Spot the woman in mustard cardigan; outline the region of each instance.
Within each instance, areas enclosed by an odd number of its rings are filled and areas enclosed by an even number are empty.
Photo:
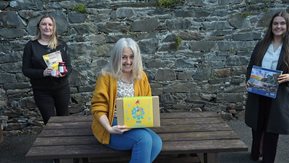
[[[157,134],[148,128],[128,129],[123,126],[117,125],[117,118],[115,113],[116,97],[141,96],[151,96],[151,88],[147,77],[143,69],[140,51],[138,44],[133,40],[129,38],[122,38],[116,43],[111,52],[111,57],[109,62],[106,67],[103,68],[101,73],[98,77],[93,95],[91,105],[92,103],[91,111],[93,116],[92,129],[94,135],[99,142],[106,145],[111,148],[117,150],[132,150],[130,163],[151,163],[157,156],[160,152],[162,147],[162,140]]]

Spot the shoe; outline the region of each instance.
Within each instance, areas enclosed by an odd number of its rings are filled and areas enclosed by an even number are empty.
[[[251,153],[250,155],[250,159],[253,161],[259,161],[260,155],[255,153]]]

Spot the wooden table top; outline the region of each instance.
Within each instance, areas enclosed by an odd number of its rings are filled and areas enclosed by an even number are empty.
[[[248,147],[221,117],[221,116],[214,112],[177,112],[175,113],[161,113],[161,127],[153,128],[161,137],[163,141],[163,146],[162,153],[166,154],[175,153],[213,153],[228,152],[247,151]],[[27,158],[36,159],[70,158],[95,157],[121,156],[125,155],[129,155],[130,152],[124,151],[115,151],[108,148],[103,145],[99,144],[92,134],[91,129],[92,116],[81,116],[51,117],[47,125],[43,129],[36,139],[32,146],[26,155]]]

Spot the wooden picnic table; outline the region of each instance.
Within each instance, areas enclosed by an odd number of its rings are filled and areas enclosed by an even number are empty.
[[[162,155],[179,154],[188,154],[195,153],[200,156],[202,162],[207,163],[214,163],[218,162],[218,154],[222,152],[230,152],[247,151],[248,147],[221,117],[221,116],[214,112],[177,112],[175,113],[161,113],[161,127],[153,128],[161,137],[163,141]],[[91,129],[92,116],[63,116],[61,117],[51,117],[49,121],[38,136],[26,155],[27,158],[34,159],[56,159],[89,158],[94,158],[94,160],[104,160],[107,158],[129,158],[130,152],[126,151],[117,151],[110,149],[99,143],[97,141],[92,134]]]

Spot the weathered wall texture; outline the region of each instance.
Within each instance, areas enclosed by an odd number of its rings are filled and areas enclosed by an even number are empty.
[[[97,73],[107,62],[109,49],[120,37],[133,37],[140,45],[146,72],[148,73],[152,86],[153,94],[160,96],[162,111],[190,111],[199,110],[203,111],[210,110],[225,113],[231,117],[231,112],[243,111],[246,94],[244,81],[246,68],[252,50],[256,42],[261,39],[271,15],[280,10],[288,10],[289,0],[186,0],[183,4],[170,8],[160,8],[155,5],[155,0],[140,1],[97,0],[17,0],[5,1],[1,0],[0,5],[0,117],[3,122],[8,121],[5,130],[14,133],[34,130],[41,127],[42,123],[39,113],[34,103],[28,78],[24,77],[21,71],[21,65],[22,51],[26,42],[34,36],[36,23],[41,15],[48,12],[55,16],[58,23],[58,31],[62,39],[68,43],[74,71],[70,78],[72,93],[70,114],[89,114],[90,99],[94,86]],[[86,5],[86,13],[79,13],[72,8],[79,3]],[[181,40],[178,44],[176,40]]]

